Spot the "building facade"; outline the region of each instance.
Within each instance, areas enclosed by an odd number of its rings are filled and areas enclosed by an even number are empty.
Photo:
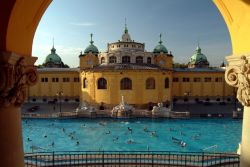
[[[92,33],[89,46],[79,55],[80,63],[79,68],[49,68],[47,67],[38,69],[39,75],[39,83],[29,89],[29,100],[34,101],[40,100],[41,101],[56,100],[58,92],[63,91],[62,99],[65,101],[77,101],[86,102],[97,107],[101,106],[105,108],[111,108],[119,104],[123,95],[126,102],[137,108],[147,108],[156,103],[162,102],[167,105],[171,104],[172,102],[179,103],[186,101],[231,101],[234,97],[234,89],[226,84],[224,78],[224,68],[215,68],[209,67],[209,63],[206,56],[201,51],[201,47],[197,47],[188,64],[188,68],[173,68],[173,54],[164,46],[160,36],[160,40],[158,44],[152,52],[145,51],[145,44],[132,40],[128,32],[126,24],[125,29],[121,40],[112,43],[108,43],[106,52],[99,52],[92,39]]]

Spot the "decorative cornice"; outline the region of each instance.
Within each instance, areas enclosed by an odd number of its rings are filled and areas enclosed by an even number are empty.
[[[16,54],[12,52],[0,52],[0,105],[6,107],[12,105],[16,106],[20,106],[25,100],[27,96],[27,86],[31,86],[35,84],[37,80],[37,72],[35,66],[34,68],[34,64],[37,58],[35,57],[23,56]]]
[[[237,93],[237,98],[242,105],[246,106],[250,106],[250,65],[248,61],[248,57],[250,60],[250,56],[249,55],[247,56],[228,56],[227,59],[229,63],[229,65],[226,69],[225,75],[225,79],[228,84],[234,87],[238,88]]]
[[[229,66],[236,65],[240,65],[241,63],[241,56],[242,58],[243,54],[238,55],[234,54],[235,55],[226,56],[225,58],[227,61]],[[250,60],[250,53],[247,53],[243,55],[245,56],[247,60]]]

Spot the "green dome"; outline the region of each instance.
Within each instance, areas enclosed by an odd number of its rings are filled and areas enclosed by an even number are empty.
[[[160,40],[158,45],[154,48],[153,53],[159,53],[163,52],[164,53],[168,53],[168,51],[166,47],[162,44],[161,35],[160,33]]]
[[[48,63],[61,64],[62,62],[62,61],[59,55],[57,54],[56,53],[56,48],[55,50],[54,45],[51,50],[51,53],[48,55],[47,55],[44,63],[47,64]]]
[[[99,52],[96,46],[92,44],[90,44],[84,51],[84,53],[88,53],[91,52],[95,54],[98,54]]]
[[[164,53],[168,53],[168,52],[165,46],[161,44],[158,45],[154,48],[153,53],[159,53],[163,52]]]
[[[201,49],[198,45],[195,52],[195,54],[193,54],[191,58],[189,63],[192,64],[209,64],[205,55],[201,53]]]
[[[93,44],[94,42],[92,39],[93,34],[91,34],[91,39],[90,44],[84,51],[84,53],[88,53],[92,52],[94,54],[98,54],[99,52],[97,47]]]

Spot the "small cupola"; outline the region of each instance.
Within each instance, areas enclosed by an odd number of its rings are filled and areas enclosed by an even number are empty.
[[[159,54],[160,53],[166,53],[167,55],[168,51],[167,48],[161,43],[163,43],[161,38],[162,36],[160,33],[160,40],[158,45],[154,48],[153,53]]]
[[[91,53],[97,55],[99,52],[97,47],[93,44],[94,42],[92,39],[93,35],[91,32],[90,37],[91,37],[90,44],[84,51],[84,55],[85,54]]]

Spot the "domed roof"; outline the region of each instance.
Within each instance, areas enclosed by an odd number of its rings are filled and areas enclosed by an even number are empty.
[[[207,58],[204,54],[201,53],[201,48],[198,46],[200,45],[198,45],[195,52],[192,56],[189,63],[192,64],[209,64]]]
[[[160,33],[160,40],[158,45],[154,48],[153,53],[159,53],[163,52],[164,53],[168,53],[168,51],[166,47],[162,44],[161,35]]]
[[[54,44],[51,50],[51,53],[48,55],[47,55],[44,63],[47,64],[48,63],[61,64],[62,62],[62,61],[59,55],[57,54],[56,53],[56,49],[54,48]]]
[[[92,39],[93,34],[89,34],[91,35],[91,39],[90,44],[84,51],[84,53],[88,53],[92,52],[94,54],[98,54],[99,52],[97,47],[93,44],[94,42]]]

